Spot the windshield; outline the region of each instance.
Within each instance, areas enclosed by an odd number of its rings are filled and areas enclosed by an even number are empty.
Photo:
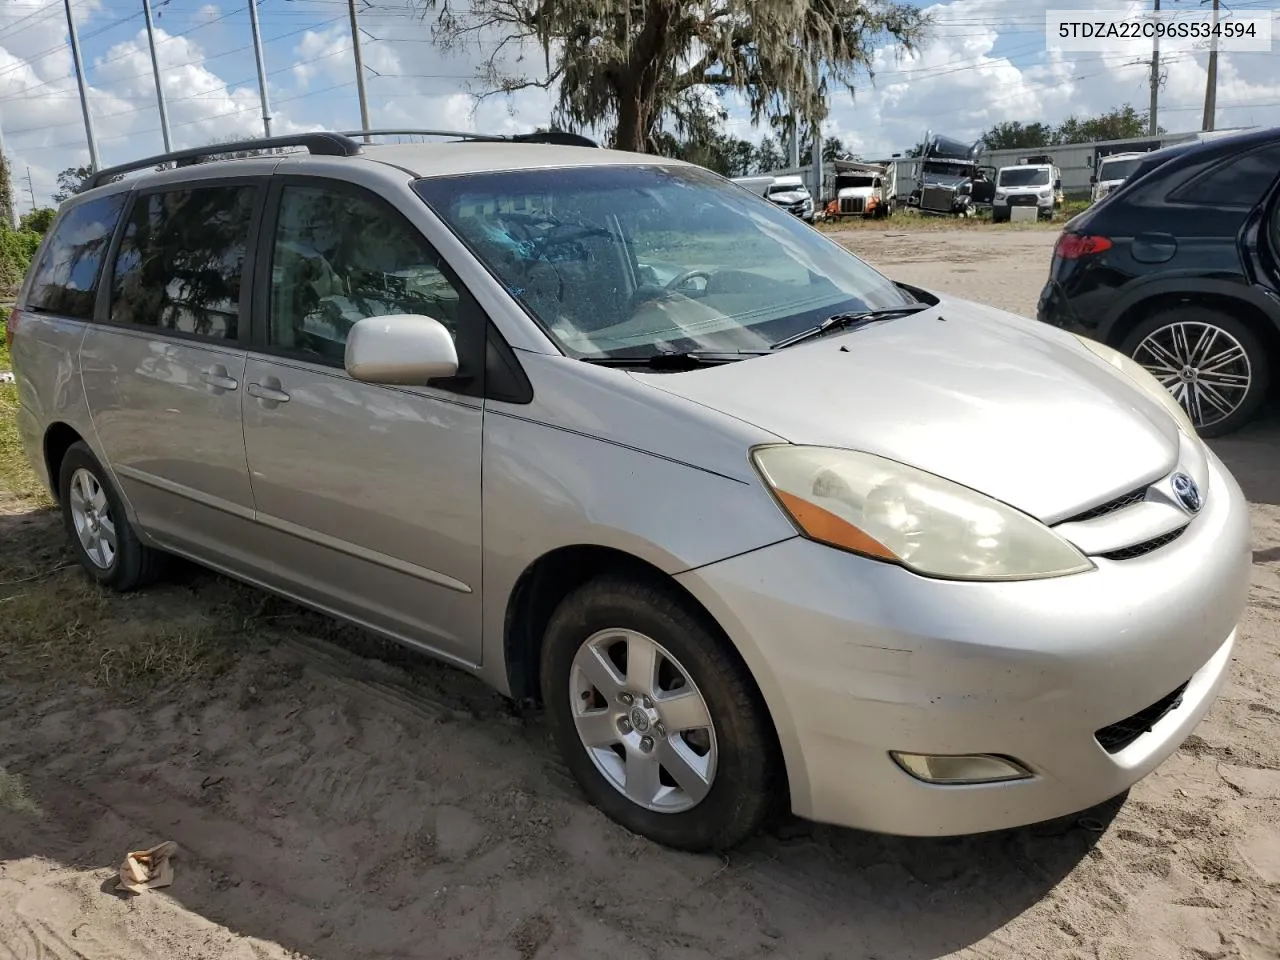
[[[806,187],[800,184],[774,184],[769,187],[768,192],[769,196],[780,194],[788,193],[807,194],[808,192]]]
[[[872,176],[842,175],[837,178],[837,189],[862,188],[879,186],[879,180]]]
[[[972,176],[975,168],[971,165],[960,163],[950,163],[935,161],[931,161],[924,164],[924,178],[937,177],[962,178]]]
[[[1041,168],[1016,167],[1000,170],[998,186],[1006,187],[1043,186],[1050,184],[1050,170]]]
[[[419,180],[414,188],[567,354],[578,357],[648,357],[661,352],[762,350],[837,313],[882,309],[912,303],[914,299],[843,248],[778,207],[754,198],[711,172],[695,167],[611,165],[493,173]]]
[[[1122,160],[1103,162],[1098,177],[1099,181],[1109,181],[1124,180],[1131,176],[1137,166],[1143,158],[1139,157]]]

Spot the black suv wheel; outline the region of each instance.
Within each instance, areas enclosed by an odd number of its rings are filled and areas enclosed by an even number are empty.
[[[1266,396],[1270,379],[1270,359],[1258,338],[1245,323],[1223,311],[1199,306],[1186,306],[1156,313],[1139,324],[1125,339],[1121,350],[1145,368],[1166,386],[1186,409],[1198,432],[1207,439],[1232,433],[1252,418]]]

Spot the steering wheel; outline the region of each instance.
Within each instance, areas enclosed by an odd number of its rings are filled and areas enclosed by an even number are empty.
[[[676,291],[693,279],[700,277],[704,278],[708,284],[711,278],[711,273],[704,269],[692,269],[679,274],[665,285],[665,290],[672,292]]]

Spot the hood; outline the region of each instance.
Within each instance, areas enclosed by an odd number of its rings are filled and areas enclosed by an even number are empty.
[[[998,186],[994,189],[1007,194],[1013,194],[1038,193],[1051,190],[1051,184],[1045,184],[1041,185],[1027,185],[1005,186]]]
[[[852,187],[840,189],[837,195],[839,199],[860,197],[867,198],[879,194],[881,188],[868,186],[869,187]]]
[[[872,453],[903,462],[973,488],[1051,524],[1152,481],[1174,468],[1180,446],[1178,429],[1162,406],[1063,332],[1033,321],[963,301],[947,299],[923,313],[801,343],[771,355],[683,373],[632,373],[643,382],[763,428],[794,443],[826,445]]]
[[[796,191],[788,191],[774,193],[767,198],[777,204],[784,205],[788,205],[810,199],[810,194]]]

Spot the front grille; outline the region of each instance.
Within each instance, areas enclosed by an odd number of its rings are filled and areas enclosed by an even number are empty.
[[[947,188],[929,187],[922,191],[920,206],[925,209],[950,211],[955,194]]]
[[[840,201],[840,211],[843,213],[862,213],[864,209],[864,198],[845,198]]]
[[[1177,540],[1186,530],[1188,526],[1184,526],[1174,531],[1152,539],[1107,553],[1100,555],[1106,559],[1117,561],[1131,560],[1151,553]]]
[[[1180,706],[1189,680],[1152,705],[1122,720],[1095,731],[1095,737],[1099,744],[1110,754],[1121,752],[1151,730],[1166,715]]]
[[[1088,510],[1065,521],[1072,523],[1084,522],[1102,517],[1134,504],[1142,502],[1145,498],[1147,488],[1145,487],[1128,493]]]
[[[1011,205],[1020,205],[1033,206],[1037,204],[1037,198],[1033,195],[1015,195],[1008,198]]]

